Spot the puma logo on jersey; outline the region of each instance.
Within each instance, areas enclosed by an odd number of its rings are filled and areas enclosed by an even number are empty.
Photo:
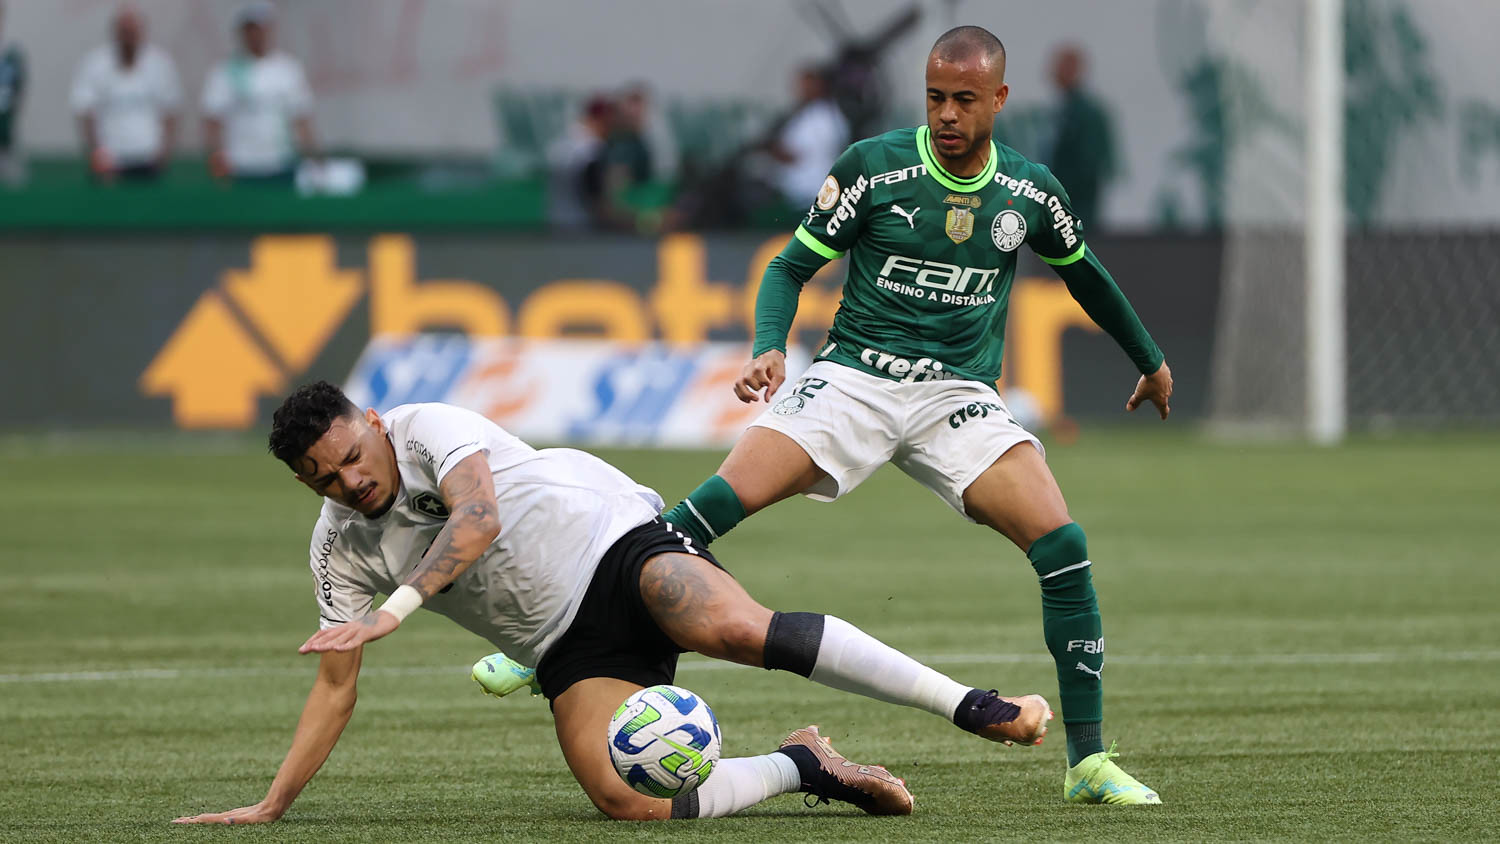
[[[906,219],[910,228],[914,230],[914,215],[920,210],[920,206],[916,207],[909,213],[900,208],[900,206],[893,204],[889,209],[894,213]]]
[[[1102,680],[1102,667],[1098,670],[1091,669],[1083,663],[1081,661],[1075,665],[1076,669],[1092,675]]]

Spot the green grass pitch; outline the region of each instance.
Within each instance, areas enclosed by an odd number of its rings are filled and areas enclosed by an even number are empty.
[[[1077,446],[1053,446],[1050,458],[1075,516],[1088,532],[1107,633],[1106,739],[1119,739],[1123,765],[1162,793],[1165,806],[1133,809],[1066,806],[1059,800],[1065,750],[1060,729],[1039,749],[1004,748],[961,733],[932,716],[836,693],[793,676],[685,659],[678,681],[707,697],[723,721],[726,755],[765,753],[789,730],[816,721],[851,759],[882,763],[907,779],[917,799],[914,817],[878,820],[839,806],[808,808],[785,795],[733,819],[696,822],[690,830],[603,821],[563,767],[544,702],[483,697],[466,674],[487,645],[443,619],[419,613],[394,636],[368,648],[357,713],[329,762],[282,821],[268,828],[171,828],[171,817],[257,802],[285,752],[315,666],[294,650],[317,622],[305,549],[318,502],[252,444],[228,448],[7,439],[0,450],[0,839],[35,841],[315,841],[632,840],[665,836],[734,840],[1460,840],[1492,837],[1500,823],[1492,770],[1500,740],[1500,529],[1500,435],[1478,433],[1357,441],[1341,449],[1215,445],[1173,434],[1088,432]],[[929,493],[889,468],[836,506],[793,500],[751,519],[714,549],[757,598],[774,608],[834,612],[969,684],[1056,696],[1055,678],[1041,640],[1036,582],[1023,556],[994,534],[956,519]],[[718,464],[719,453],[606,452],[604,456],[675,501]]]

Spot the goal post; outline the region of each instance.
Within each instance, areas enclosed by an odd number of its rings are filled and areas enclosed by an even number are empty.
[[[1307,293],[1305,309],[1307,361],[1306,397],[1308,438],[1314,443],[1326,445],[1341,443],[1347,428],[1346,378],[1344,172],[1343,0],[1307,0],[1307,101],[1306,105],[1307,209],[1305,247]]]
[[[1209,386],[1209,430],[1217,436],[1238,439],[1269,437],[1336,445],[1351,431],[1493,426],[1500,422],[1500,194],[1500,103],[1483,73],[1494,66],[1487,34],[1500,24],[1500,9],[1440,0],[1180,0],[1179,9],[1194,11],[1192,37],[1172,40],[1197,86],[1194,115],[1205,139],[1193,148],[1195,166],[1209,164],[1218,201],[1208,221],[1222,236],[1223,251]],[[1479,17],[1472,20],[1452,13],[1461,6]]]

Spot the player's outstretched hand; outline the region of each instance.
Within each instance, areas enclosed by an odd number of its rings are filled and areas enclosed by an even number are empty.
[[[354,650],[366,643],[382,638],[397,629],[401,622],[391,613],[377,610],[355,620],[316,633],[299,647],[299,652],[304,654],[318,652],[338,651],[342,652]]]
[[[765,352],[748,362],[743,368],[740,377],[735,381],[733,388],[736,395],[742,402],[751,403],[762,399],[761,393],[764,389],[764,399],[767,403],[785,381],[785,356],[783,352],[773,349]]]
[[[277,820],[281,814],[262,804],[258,804],[225,812],[201,814],[176,818],[171,822],[177,824],[250,824],[267,823]]]
[[[1149,401],[1156,406],[1162,419],[1166,420],[1170,412],[1169,402],[1173,385],[1170,368],[1165,362],[1152,374],[1141,376],[1133,394],[1126,403],[1126,411],[1133,411],[1145,401]]]

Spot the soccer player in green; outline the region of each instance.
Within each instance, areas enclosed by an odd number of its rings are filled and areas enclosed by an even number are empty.
[[[785,380],[785,346],[801,288],[826,262],[849,254],[848,276],[829,337],[802,378],[746,431],[716,473],[662,517],[704,547],[756,511],[798,493],[831,502],[891,461],[968,519],[992,527],[1025,551],[1040,580],[1045,641],[1056,662],[1068,755],[1063,797],[1077,803],[1160,804],[1159,795],[1120,769],[1102,743],[1104,640],[1084,531],[1073,522],[1037,439],[1014,421],[993,387],[1000,374],[1008,299],[1018,249],[1023,243],[1055,270],[1090,317],[1117,341],[1142,374],[1125,409],[1151,402],[1166,419],[1173,385],[1164,357],[1115,283],[1088,246],[1066,193],[1048,169],[991,140],[993,121],[1007,99],[1004,46],[992,33],[967,25],[947,32],[934,44],[926,66],[928,125],[895,131],[857,142],[838,159],[794,238],[768,267],[757,297],[754,355],[733,387],[742,401],[769,400]],[[476,665],[474,676],[487,690],[500,695],[525,686],[529,674],[497,653]],[[797,630],[799,638],[820,642],[825,630]]]
[[[1069,760],[1063,797],[1080,803],[1160,803],[1157,794],[1117,767],[1101,738],[1104,641],[1084,531],[1072,520],[1037,439],[1012,419],[993,386],[1000,376],[1006,314],[1018,247],[1024,244],[1054,269],[1089,316],[1118,342],[1142,375],[1125,409],[1150,401],[1166,419],[1173,382],[1163,355],[1086,241],[1064,190],[1048,169],[991,140],[993,120],[1007,99],[1004,47],[993,33],[968,25],[943,34],[930,52],[926,67],[927,125],[893,131],[855,143],[838,159],[794,238],[768,267],[758,297],[753,355],[733,389],[746,402],[770,398],[785,381],[785,344],[802,287],[825,262],[849,255],[842,302],[825,343],[793,391],[775,403],[745,432],[717,472],[663,518],[705,546],[749,515],[799,492],[820,500],[836,500],[889,461],[930,489],[967,519],[992,527],[1026,552],[1040,580],[1045,641],[1056,663]]]

